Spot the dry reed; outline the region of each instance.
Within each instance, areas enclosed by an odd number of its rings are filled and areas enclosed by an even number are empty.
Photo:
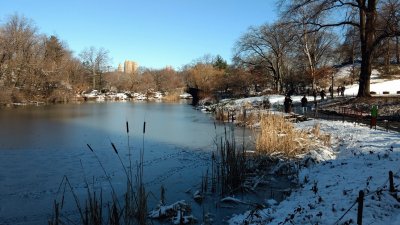
[[[212,153],[212,161],[211,184],[211,191],[214,192],[218,191],[222,196],[227,195],[237,191],[241,189],[242,185],[246,178],[247,166],[247,162],[245,153],[243,148],[239,148],[236,143],[234,132],[232,129],[228,134],[225,126],[224,137],[220,137],[220,140],[216,139],[217,150],[217,154]],[[203,179],[203,183],[208,183],[208,178],[207,179]],[[205,185],[205,189],[209,188]],[[208,177],[208,170],[206,176]]]
[[[172,92],[174,93],[170,93],[164,97],[163,96],[163,101],[171,102],[175,102],[180,100],[180,94],[177,92]]]
[[[311,130],[312,135],[318,139],[320,141],[326,146],[330,146],[331,140],[331,135],[329,134],[322,133],[320,129],[320,124],[318,123],[316,123]]]
[[[294,125],[283,117],[279,115],[267,114],[261,118],[260,127],[261,129],[256,141],[256,148],[259,153],[266,154],[272,156],[281,156],[291,158],[293,158],[298,155],[306,153],[315,148],[318,143],[323,143],[320,145],[329,145],[330,141],[330,136],[321,133],[319,125],[314,126],[311,130],[312,131],[295,129]]]
[[[180,97],[180,93],[181,95],[184,91],[185,93],[185,89],[181,88],[176,88],[178,89],[171,90],[165,93],[165,95],[162,99],[163,101],[172,102],[176,102],[180,100],[181,99]]]
[[[136,176],[135,183],[133,183],[133,173],[129,132],[129,125],[126,121],[126,129],[128,144],[129,166],[127,167],[120,156],[119,151],[113,142],[110,141],[111,146],[123,168],[127,181],[127,187],[124,196],[124,201],[120,204],[110,177],[96,153],[96,152],[88,143],[87,146],[94,155],[105,175],[112,191],[112,201],[105,204],[108,205],[108,210],[105,214],[103,211],[103,195],[102,191],[98,195],[93,189],[92,191],[87,181],[86,176],[84,177],[87,191],[87,198],[85,201],[85,206],[83,209],[79,199],[67,177],[65,176],[62,181],[58,192],[60,193],[61,187],[64,187],[60,201],[54,200],[54,211],[52,216],[48,223],[50,225],[66,224],[66,221],[71,221],[68,218],[62,219],[63,216],[62,211],[65,197],[68,188],[74,199],[77,210],[78,209],[80,220],[80,224],[87,225],[100,225],[105,223],[112,225],[127,225],[136,224],[143,225],[147,224],[147,203],[148,195],[145,190],[143,179],[144,167],[143,168],[144,148],[144,138],[146,125],[145,121],[143,125],[143,145],[140,154],[140,161],[136,168]],[[103,218],[108,215],[108,220]],[[83,170],[83,166],[81,162],[82,168]]]
[[[261,114],[260,111],[252,110],[253,111],[248,111],[244,109],[242,112],[237,114],[237,123],[244,126],[250,127],[260,121]]]

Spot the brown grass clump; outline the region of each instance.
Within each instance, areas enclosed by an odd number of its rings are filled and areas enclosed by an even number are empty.
[[[293,158],[298,155],[306,153],[313,149],[315,149],[316,145],[329,145],[330,141],[330,135],[321,134],[319,124],[315,126],[310,130],[301,130],[295,129],[292,123],[287,121],[283,116],[269,114],[261,118],[260,126],[261,130],[256,141],[256,148],[259,153],[275,156],[282,156],[284,157]]]
[[[260,113],[257,111],[248,111],[242,110],[242,111],[237,117],[237,122],[245,126],[251,126],[257,123],[260,119]]]
[[[163,98],[164,101],[171,102],[175,102],[180,100],[180,96],[179,92],[173,92],[169,93],[164,97]]]
[[[331,136],[330,134],[326,134],[321,132],[320,129],[320,124],[318,123],[316,124],[315,124],[311,130],[312,135],[318,139],[320,141],[326,146],[330,146]]]

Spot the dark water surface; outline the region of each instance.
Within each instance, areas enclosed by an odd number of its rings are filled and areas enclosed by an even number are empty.
[[[149,196],[149,209],[153,208],[159,200],[161,184],[165,187],[167,205],[184,198],[192,205],[196,216],[201,221],[202,211],[213,211],[216,221],[221,221],[235,210],[216,212],[215,205],[197,205],[192,199],[192,193],[200,187],[201,177],[210,165],[211,152],[216,150],[214,140],[223,133],[224,126],[219,124],[215,130],[213,118],[194,109],[186,104],[146,103],[107,103],[107,102],[36,107],[25,107],[0,110],[0,224],[46,224],[52,212],[53,201],[62,195],[63,187],[59,188],[64,175],[68,178],[76,194],[83,199],[86,195],[85,180],[96,190],[102,190],[105,196],[110,195],[111,189],[104,173],[96,157],[85,145],[90,144],[112,180],[115,189],[122,194],[125,188],[126,180],[121,163],[112,148],[110,142],[116,146],[125,166],[136,166],[139,158],[138,151],[144,148],[144,179]],[[72,198],[67,198],[65,202],[64,210],[66,214],[76,214],[76,208]],[[129,138],[126,132],[126,120],[130,128]],[[131,163],[129,159],[128,140],[132,157]],[[143,137],[143,124],[146,120],[146,131]],[[238,134],[243,132],[237,129]],[[245,134],[246,139],[250,136]]]

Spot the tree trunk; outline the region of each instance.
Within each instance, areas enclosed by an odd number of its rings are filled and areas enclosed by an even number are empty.
[[[390,50],[390,40],[388,37],[386,40],[386,50],[385,61],[384,59],[385,63],[385,73],[388,74],[390,73],[390,57],[391,59]]]
[[[375,38],[375,29],[377,12],[376,11],[376,0],[368,0],[368,5],[366,8],[365,1],[362,6],[359,10],[360,10],[359,18],[360,22],[360,32],[361,50],[361,54],[362,58],[360,75],[359,80],[359,88],[358,92],[357,97],[371,97],[370,90],[370,79],[372,67],[372,54],[374,46],[373,45]]]
[[[279,79],[277,77],[275,80],[275,85],[276,91],[277,93],[281,93],[281,84],[279,83],[281,83]]]
[[[400,45],[399,41],[399,37],[397,36],[396,36],[396,60],[397,64],[400,64],[400,52],[399,43]]]
[[[275,74],[276,79],[276,83],[277,93],[281,93],[283,88],[282,87],[282,80],[281,69],[281,65],[279,61],[279,59],[278,57],[276,64],[276,76]]]
[[[93,89],[96,89],[96,76],[97,75],[93,74]]]
[[[371,61],[371,55],[369,52],[364,54],[366,54],[365,57],[363,52],[362,54],[362,58],[360,75],[359,80],[359,88],[357,97],[369,97],[371,96],[370,91],[370,77],[372,68]]]

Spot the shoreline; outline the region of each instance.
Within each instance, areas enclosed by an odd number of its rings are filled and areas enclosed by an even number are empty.
[[[373,104],[379,104],[382,114],[381,122],[389,118],[387,112],[391,113],[395,109],[399,113],[400,106],[399,97],[384,96],[364,99],[350,98],[339,98],[338,103],[327,100],[318,102],[321,110],[332,107],[324,113],[331,113],[340,115],[340,120],[324,120],[324,117],[314,118],[305,122],[295,123],[296,127],[309,127],[314,124],[321,124],[321,129],[333,137],[333,146],[323,151],[321,155],[329,153],[335,156],[331,159],[321,159],[317,163],[299,168],[299,189],[295,189],[289,197],[277,205],[271,205],[265,208],[254,211],[247,211],[242,214],[234,215],[229,221],[229,225],[258,224],[275,224],[288,223],[301,224],[306,223],[331,224],[335,221],[351,223],[355,221],[354,210],[346,214],[346,209],[356,197],[360,189],[371,195],[376,194],[375,190],[379,192],[387,190],[382,186],[391,168],[396,175],[395,183],[400,183],[398,178],[400,170],[395,166],[381,166],[387,164],[392,164],[400,159],[400,144],[396,140],[400,139],[398,130],[394,131],[387,130],[384,126],[376,129],[369,129],[368,121],[369,116],[368,109]],[[387,194],[380,195],[376,197],[382,200],[372,203],[370,199],[367,204],[374,210],[365,214],[363,220],[380,224],[397,224],[400,220],[399,203],[391,196]],[[346,107],[363,108],[365,112],[362,117],[366,122],[348,122],[341,119],[346,115],[340,114],[339,107]],[[240,111],[245,100],[232,100],[233,104],[227,104],[227,111]],[[262,101],[250,97],[247,102],[249,106]],[[248,107],[260,114],[264,110]],[[381,209],[380,204],[386,204],[385,209]],[[358,171],[370,171],[360,175]],[[392,110],[384,110],[389,106]],[[354,179],[356,183],[349,185]],[[342,176],[341,180],[334,178]],[[354,172],[347,173],[349,169]],[[367,188],[364,187],[367,180]],[[380,218],[378,222],[376,217]],[[329,173],[323,171],[331,171]]]

